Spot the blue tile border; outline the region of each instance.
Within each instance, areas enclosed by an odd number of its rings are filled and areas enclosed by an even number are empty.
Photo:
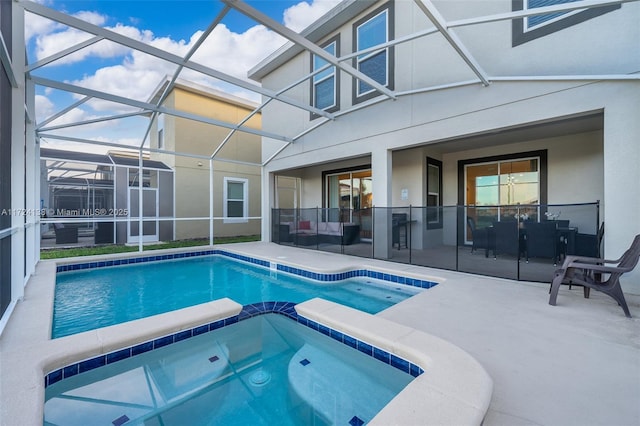
[[[329,274],[313,272],[298,268],[280,264],[277,264],[277,270],[283,272],[297,275],[302,277],[319,281],[339,281],[347,279],[362,277],[363,278],[370,278],[388,282],[388,283],[401,284],[420,288],[429,289],[439,283],[435,282],[385,273],[364,269],[353,270],[340,273],[333,273]]]
[[[269,268],[271,262],[254,258],[247,256],[216,249],[186,252],[126,258],[96,262],[97,261],[72,264],[57,265],[56,269],[56,273],[63,272],[117,266],[168,260],[216,255],[220,255],[253,264]]]
[[[201,251],[177,253],[157,255],[153,255],[141,257],[135,257],[94,262],[87,262],[72,264],[57,265],[56,269],[56,273],[63,272],[108,267],[150,262],[191,257],[195,257],[216,254],[220,250],[204,250],[206,251]]]
[[[154,256],[136,257],[96,262],[89,262],[74,264],[57,265],[56,273],[81,270],[159,261],[215,255],[223,256],[267,268],[271,268],[271,262],[217,249],[158,255]],[[353,270],[340,273],[319,273],[277,263],[275,267],[277,271],[283,272],[318,281],[331,282],[360,277],[376,279],[390,283],[398,284],[427,289],[439,284],[436,282],[364,269]]]
[[[415,377],[425,373],[421,367],[382,349],[297,314],[295,310],[296,303],[288,302],[276,302],[270,301],[245,305],[238,315],[219,320],[145,342],[75,363],[55,370],[45,375],[44,380],[45,388],[67,378],[147,352],[175,343],[257,316],[272,313],[283,315],[311,329],[319,332],[335,340]]]
[[[351,426],[361,426],[365,424],[364,420],[363,420],[356,416],[354,416],[350,419],[349,424]]]

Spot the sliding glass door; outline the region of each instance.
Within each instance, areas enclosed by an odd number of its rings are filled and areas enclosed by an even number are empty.
[[[342,211],[343,217],[341,218],[337,217],[329,218],[329,220],[341,220],[344,222],[353,222],[353,214],[361,215],[367,214],[373,203],[372,192],[372,180],[371,169],[350,171],[326,175],[326,186],[327,190],[326,199],[326,204],[329,209],[337,209],[330,214],[337,215],[338,208]]]

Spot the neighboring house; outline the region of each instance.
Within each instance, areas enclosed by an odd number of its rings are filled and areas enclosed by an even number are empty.
[[[204,238],[209,237],[211,205],[213,209],[213,236],[260,235],[261,185],[261,138],[257,135],[238,131],[232,133],[230,128],[160,113],[153,122],[151,137],[152,156],[170,166],[175,171],[175,239]],[[167,95],[162,106],[210,118],[215,122],[238,123],[259,106],[244,99],[191,82],[178,79]],[[259,113],[252,116],[243,126],[261,129],[261,118]],[[167,80],[155,92],[151,101],[156,103],[168,85]],[[213,167],[213,174],[210,173],[210,163]]]
[[[333,115],[328,118],[272,101],[263,110],[263,130],[289,136],[295,140],[281,152],[265,138],[263,161],[277,154],[265,167],[263,189],[263,240],[270,240],[272,207],[316,207],[361,209],[369,207],[494,205],[599,203],[599,222],[606,221],[604,252],[617,256],[627,249],[634,234],[640,233],[640,77],[640,2],[625,3],[590,9],[524,17],[509,16],[510,12],[568,2],[527,0],[410,2],[406,1],[344,1],[301,34],[375,81],[379,90],[291,42],[251,70],[249,76],[271,91],[281,90],[285,84],[316,73],[286,94]],[[473,208],[463,207],[463,212],[412,227],[412,244],[416,249],[437,244],[469,243],[463,217],[477,215]],[[277,195],[283,178],[297,180],[299,199],[282,206]],[[374,239],[378,256],[391,249],[390,233]],[[494,19],[474,24],[474,18],[492,15]],[[595,233],[596,219],[591,220],[588,231]],[[383,43],[383,50],[369,49]]]
[[[81,236],[94,236],[96,244],[113,243],[121,244],[138,242],[138,221],[131,221],[128,226],[124,219],[138,217],[139,189],[139,167],[137,153],[117,152],[111,151],[106,154],[101,154],[41,148],[40,152],[41,168],[41,208],[47,211],[48,219],[59,219],[64,225],[79,227]],[[173,171],[162,162],[143,159],[143,212],[147,219],[143,223],[143,242],[166,241],[173,239],[173,222],[160,218],[173,216],[173,193]],[[45,233],[53,230],[46,226],[42,229]],[[88,221],[97,218],[96,222]]]

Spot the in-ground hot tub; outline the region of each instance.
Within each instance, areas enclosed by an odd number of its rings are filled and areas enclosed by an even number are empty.
[[[271,313],[252,317],[224,327],[135,355],[124,357],[121,351],[105,356],[115,362],[61,379],[46,387],[45,424],[85,425],[90,424],[108,424],[121,425],[135,423],[174,425],[224,424],[281,425],[312,424],[366,424],[412,380],[423,371],[418,366],[336,331],[319,332],[320,326],[308,321],[305,326],[281,315]],[[74,365],[62,369],[63,375],[73,371]],[[134,352],[142,350],[138,344]]]

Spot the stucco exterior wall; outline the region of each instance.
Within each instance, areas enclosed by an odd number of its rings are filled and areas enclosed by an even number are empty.
[[[376,206],[404,204],[424,205],[424,179],[426,154],[443,161],[444,205],[458,204],[457,177],[457,160],[541,149],[548,150],[548,203],[578,203],[601,200],[601,219],[606,220],[605,253],[617,257],[628,247],[634,234],[639,234],[640,191],[635,183],[640,182],[640,125],[637,118],[640,110],[640,84],[639,80],[607,79],[607,74],[624,75],[640,71],[640,2],[622,4],[620,8],[520,45],[513,47],[511,20],[460,27],[453,30],[491,83],[487,86],[480,84],[477,77],[439,33],[395,46],[395,80],[396,100],[385,99],[382,94],[373,104],[352,110],[351,87],[352,77],[340,72],[340,110],[335,120],[310,119],[308,112],[295,110],[280,103],[270,103],[263,113],[263,130],[293,137],[314,126],[313,130],[298,138],[266,166],[265,175],[296,169],[305,169],[304,187],[317,193],[303,197],[309,208],[322,204],[320,165],[369,156],[373,165],[374,198]],[[451,141],[472,141],[475,136],[499,134],[509,130],[561,122],[584,116],[603,116],[603,124],[597,129],[564,130],[541,140],[534,135],[523,139],[503,140],[491,147],[470,145],[463,151],[438,151],[438,146]],[[511,11],[512,1],[434,1],[437,10],[447,22]],[[309,53],[301,53],[260,79],[264,87],[276,90],[310,72]],[[433,27],[413,2],[395,1],[393,5],[395,16],[395,38]],[[349,23],[326,34],[319,42],[339,34],[342,56],[352,51],[352,24],[384,2],[378,2],[367,11],[352,17]],[[309,83],[286,94],[309,103]],[[408,189],[408,200],[400,199],[400,189]],[[596,75],[592,78],[562,78],[573,75]],[[264,150],[263,159],[269,158],[273,151]],[[425,88],[432,89],[419,92],[402,92]],[[391,166],[386,158],[393,151]],[[265,220],[270,211],[263,209]]]
[[[231,177],[248,179],[248,217],[259,217],[261,200],[261,172],[259,164],[261,160],[261,136],[243,132],[235,132],[216,155],[216,159],[240,161],[251,164],[240,164],[213,160],[213,185],[211,185],[210,164],[209,159],[160,153],[153,155],[175,169],[175,218],[203,218],[196,220],[176,220],[175,239],[208,238],[210,229],[210,200],[213,195],[214,236],[256,235],[260,233],[260,219],[251,219],[241,223],[228,223],[223,220],[223,190],[225,177]],[[231,132],[228,128],[172,116],[164,115],[164,135],[165,149],[207,157],[211,156]],[[178,84],[164,102],[167,107],[230,123],[240,122],[253,110],[253,106],[230,97],[226,99],[199,89],[186,88]],[[255,129],[261,128],[261,115],[257,114],[243,125]],[[155,121],[151,133],[151,147],[158,148],[158,129]]]
[[[640,18],[640,3],[626,3],[619,9],[516,47],[511,46],[512,29],[510,20],[458,28],[454,31],[489,77],[518,76],[545,76],[583,74],[601,74],[627,72],[636,72],[640,67],[640,57],[637,46],[640,41],[640,29],[636,24]],[[440,34],[432,34],[395,47],[396,90],[400,91],[458,82],[477,78]],[[317,123],[309,118],[309,114],[282,103],[272,103],[263,113],[264,131],[284,131],[290,137]],[[433,2],[446,20],[452,20],[511,11],[511,1],[490,2],[486,1],[446,2]],[[501,92],[489,95],[506,103],[543,94],[550,91],[579,86],[586,83],[533,83],[527,91],[521,91],[523,83],[510,84],[494,82],[491,87],[501,86]],[[394,1],[396,21],[395,28],[396,38],[432,27],[425,16],[413,2]],[[310,71],[309,53],[302,53],[262,79],[263,86],[277,90]],[[369,115],[379,113],[386,118],[377,124],[383,126],[384,122],[393,122],[398,127],[413,121],[402,112],[402,107],[394,107],[398,115],[386,115],[391,111],[375,107],[366,109]],[[326,36],[323,40],[340,33],[342,55],[352,51],[352,25],[348,24]],[[340,75],[341,96],[341,110],[351,107],[351,77],[342,71]],[[287,92],[287,96],[309,103],[309,86],[307,82]],[[448,90],[431,93],[428,97],[411,97],[416,100],[423,99],[428,105],[439,106],[440,99],[452,95]],[[465,93],[465,105],[479,95],[482,86]],[[306,137],[305,141],[287,149],[290,153],[299,152],[307,142]],[[344,130],[337,123],[345,120],[340,118],[326,126],[336,131]],[[478,98],[477,107],[486,102],[486,94]],[[349,118],[349,125],[356,127],[360,124]],[[367,13],[352,18],[352,23]],[[401,100],[384,102],[395,105]],[[406,121],[396,121],[398,117],[404,117]],[[519,90],[512,93],[516,85]],[[415,110],[421,106],[413,105]]]

